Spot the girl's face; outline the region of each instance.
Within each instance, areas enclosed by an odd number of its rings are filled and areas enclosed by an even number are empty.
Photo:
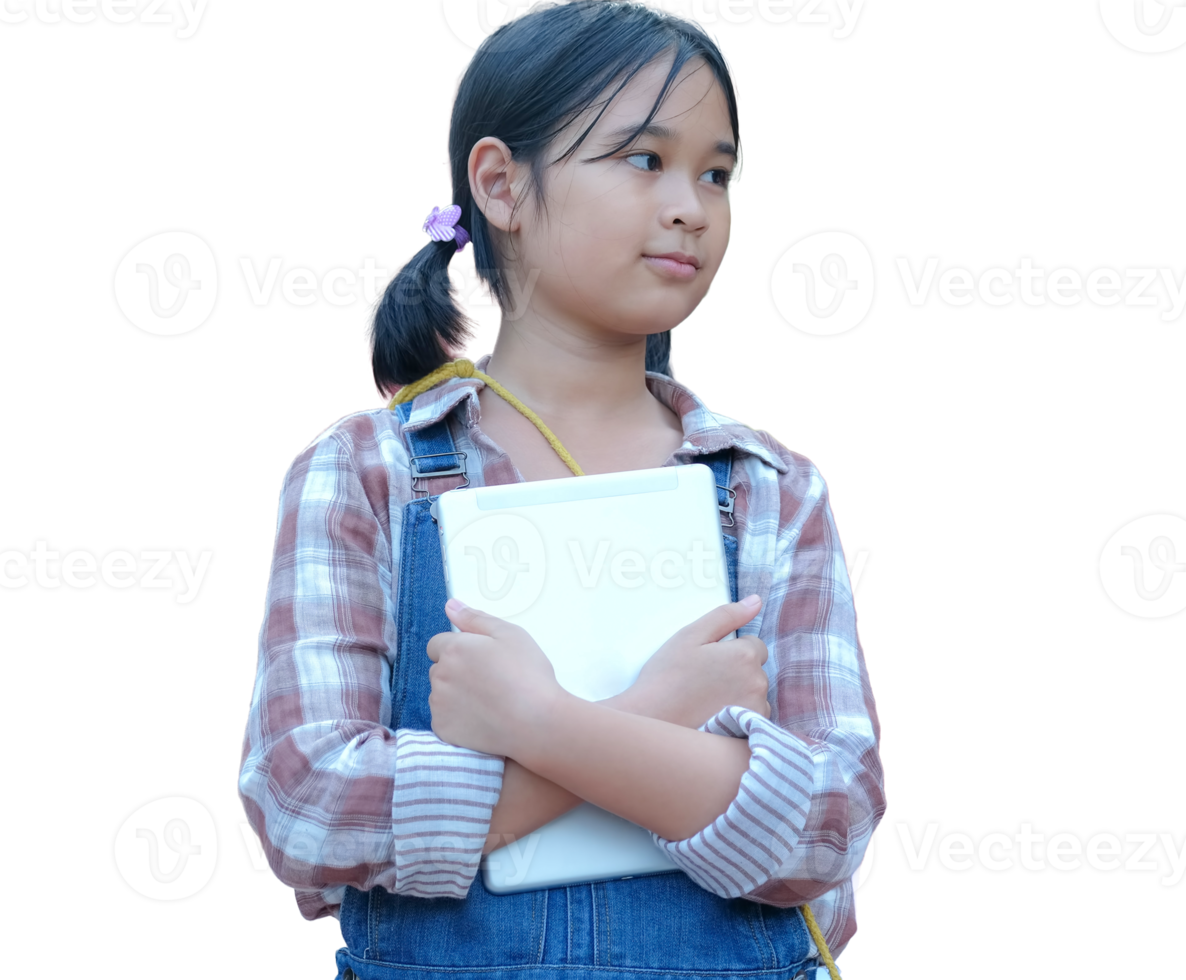
[[[685,319],[704,298],[726,251],[731,226],[727,183],[735,162],[727,102],[709,66],[700,58],[685,64],[647,130],[625,148],[602,160],[591,161],[618,144],[645,119],[665,79],[671,59],[646,67],[619,93],[581,145],[568,159],[545,170],[546,211],[540,210],[515,164],[508,173],[519,210],[509,222],[510,240],[501,235],[503,255],[524,293],[515,305],[552,324],[567,325],[612,342],[605,334],[625,334],[633,344],[639,337],[671,328]],[[553,157],[564,151],[595,116],[600,103],[568,127],[553,144]],[[683,253],[689,262],[657,259],[668,253]]]

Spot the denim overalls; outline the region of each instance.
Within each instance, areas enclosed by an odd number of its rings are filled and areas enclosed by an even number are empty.
[[[757,977],[779,980],[816,976],[817,960],[806,960],[810,939],[800,911],[718,896],[698,886],[681,870],[500,896],[486,891],[479,871],[465,899],[407,897],[376,886],[367,893],[348,886],[339,914],[346,948],[337,951],[338,980],[470,980],[541,980],[545,978],[651,980],[664,976]],[[399,552],[398,661],[392,672],[392,727],[430,731],[428,638],[452,628],[442,606],[447,598],[437,526],[428,509],[436,495],[412,500],[404,506]],[[464,454],[456,452],[446,417],[418,431],[405,431],[415,476],[465,475]],[[721,510],[732,520],[733,491],[728,489],[732,450],[700,457],[715,473]],[[737,600],[737,537],[724,534],[732,600]],[[394,406],[405,423],[412,408],[410,401]]]

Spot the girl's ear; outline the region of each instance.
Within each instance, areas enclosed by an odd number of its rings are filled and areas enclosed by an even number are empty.
[[[524,169],[515,161],[509,147],[497,137],[482,137],[471,149],[468,164],[470,191],[475,205],[483,214],[490,225],[507,233],[519,230],[520,222],[515,206],[523,188]]]

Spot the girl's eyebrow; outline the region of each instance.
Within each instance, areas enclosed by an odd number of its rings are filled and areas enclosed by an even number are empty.
[[[615,129],[603,135],[606,142],[616,143],[633,136],[650,136],[657,139],[670,141],[675,139],[677,134],[673,129],[665,125],[656,123],[651,123],[636,134],[639,124],[629,125]],[[731,141],[721,140],[714,145],[714,152],[728,156],[736,162],[737,158],[736,146]]]

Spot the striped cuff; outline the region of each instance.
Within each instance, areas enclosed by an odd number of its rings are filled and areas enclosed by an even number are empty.
[[[396,769],[392,810],[397,893],[419,896],[465,898],[477,872],[490,825],[492,811],[501,794],[505,759],[445,742],[431,732],[403,729],[397,731]]]
[[[814,767],[810,750],[796,737],[754,711],[740,706],[728,706],[699,727],[700,731],[749,739],[751,761],[741,780],[738,793],[725,812],[694,836],[673,842],[651,831],[653,841],[698,885],[725,898],[743,897],[768,881],[787,864],[806,823],[814,785]]]

